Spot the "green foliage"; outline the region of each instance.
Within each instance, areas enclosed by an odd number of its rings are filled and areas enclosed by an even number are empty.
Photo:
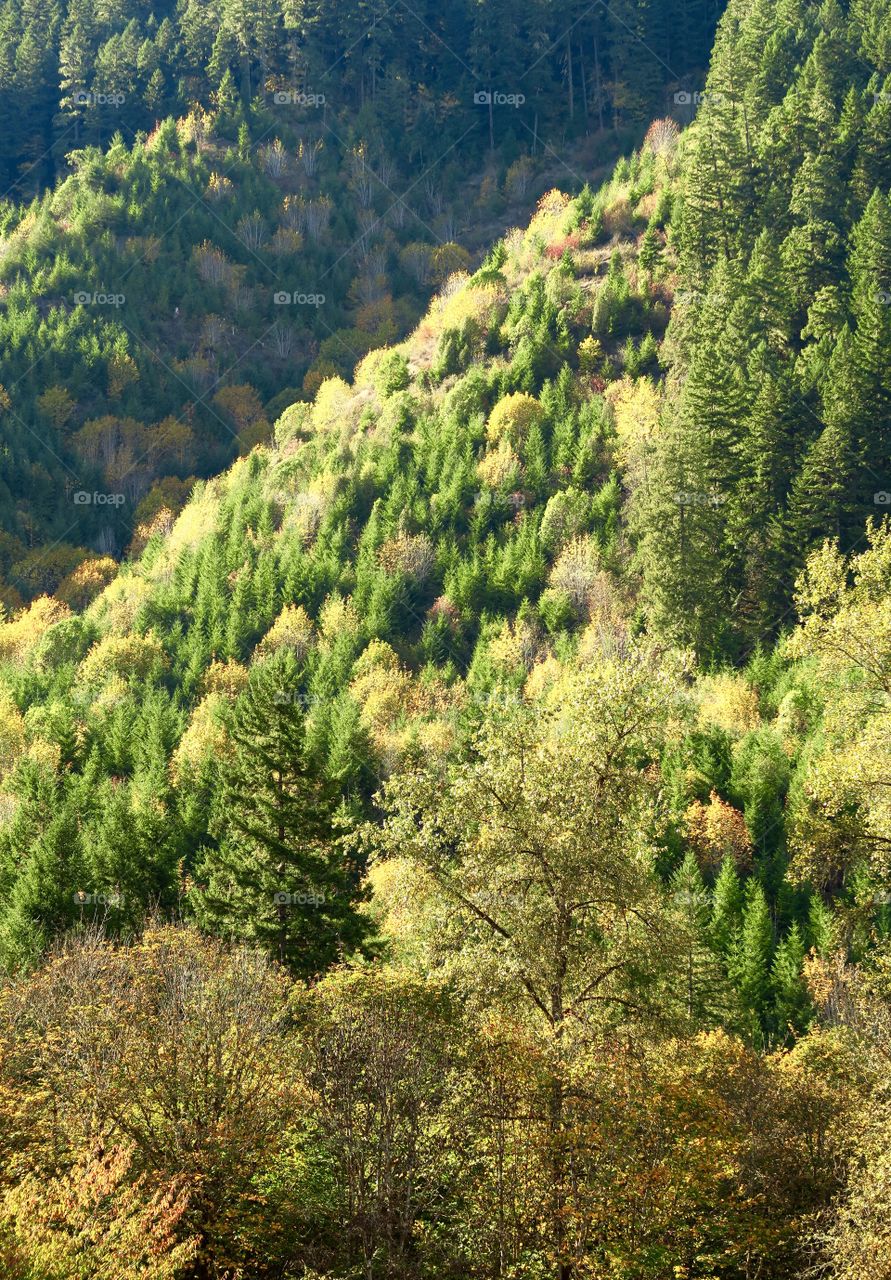
[[[206,851],[197,872],[199,882],[194,894],[195,913],[206,926],[231,938],[257,940],[296,972],[312,975],[329,965],[342,948],[355,949],[364,934],[354,908],[358,888],[335,838],[333,801],[307,761],[303,714],[297,701],[299,668],[288,653],[258,668],[235,710],[231,730],[231,756],[222,763],[217,805],[212,824],[217,846]]]

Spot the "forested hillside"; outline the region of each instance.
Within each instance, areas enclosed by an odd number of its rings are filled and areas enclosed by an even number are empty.
[[[721,6],[714,0],[668,0],[659,6],[620,0],[609,8],[565,0],[555,6],[536,0],[518,9],[502,0],[459,0],[449,5],[374,1],[358,7],[334,0],[265,0],[257,6],[238,0],[125,1],[115,6],[100,0],[5,0],[1,19],[0,110],[10,126],[4,130],[0,174],[3,187],[26,193],[60,175],[71,148],[106,143],[119,131],[127,142],[169,114],[183,115],[196,104],[208,109],[242,103],[284,104],[299,122],[306,107],[321,112],[333,138],[341,128],[397,146],[402,164],[423,159],[423,169],[470,132],[477,150],[509,142],[525,150],[531,140],[651,117],[665,107],[668,89],[693,93],[706,66]]]
[[[53,577],[23,576],[11,529],[0,666],[0,1261],[11,1280],[670,1280],[890,1280],[889,1113],[891,554],[889,433],[891,254],[891,7],[730,0],[687,128],[669,63],[699,57],[713,14],[636,5],[542,15],[492,7],[420,16],[400,4],[349,29],[347,12],[179,9],[160,25],[136,14],[94,19],[82,65],[103,76],[129,33],[181,116],[130,144],[87,113],[73,173],[9,212],[3,321],[32,336],[8,349],[30,401],[101,485],[143,504]],[[531,43],[542,82],[512,126],[540,138],[598,130],[604,113],[651,123],[605,181],[561,183],[476,259],[453,238],[391,223],[377,263],[338,260],[367,213],[369,246],[388,203],[380,171],[396,138],[414,166],[431,137],[422,84],[443,146],[454,141],[475,83],[514,85]],[[358,121],[349,162],[305,168],[308,132],[282,135],[283,164],[257,150],[260,84],[324,85],[327,59],[340,58],[341,110]],[[94,348],[96,320],[45,309],[90,258],[92,278],[132,270],[133,323],[188,351],[168,367],[137,356],[122,305],[108,321],[113,360]],[[482,172],[502,174],[472,216],[502,224],[550,171],[540,151],[512,158],[497,113],[473,125]],[[321,306],[270,354],[266,322],[284,332],[264,269],[271,262],[280,282],[331,280],[332,320]],[[19,498],[37,540],[56,535],[59,504],[33,480]],[[116,235],[135,204],[151,226],[177,219],[152,256]],[[73,18],[57,17],[39,44],[70,57]],[[430,74],[431,40],[461,55]],[[632,29],[655,61],[627,53]],[[176,382],[193,388],[187,426]],[[5,438],[17,459],[24,421]],[[10,4],[7,21],[39,24]]]
[[[578,191],[593,168],[603,173],[670,104],[684,119],[703,74],[719,9],[713,3],[643,7],[524,6],[521,18],[498,0],[439,8],[390,3],[359,9],[331,4],[105,4],[6,1],[0,12],[0,418],[8,450],[0,459],[0,594],[8,608],[58,587],[92,550],[117,559],[163,506],[179,511],[196,477],[210,477],[267,435],[279,411],[332,373],[348,374],[367,351],[403,337],[424,311],[432,291],[515,218],[524,222],[554,175]]]

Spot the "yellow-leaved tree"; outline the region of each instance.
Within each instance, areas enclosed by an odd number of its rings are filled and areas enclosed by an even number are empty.
[[[857,868],[867,868],[874,884],[886,890],[891,887],[891,589],[891,522],[870,526],[868,549],[846,558],[831,541],[812,555],[798,585],[796,598],[802,622],[787,646],[791,656],[810,659],[815,665],[825,697],[822,750],[812,760],[804,781],[804,796],[794,815],[792,838],[795,873],[821,886],[837,886]]]
[[[527,1021],[544,1057],[547,1162],[546,1233],[560,1276],[572,1275],[572,1144],[568,1097],[572,1061],[578,1046],[599,1030],[619,1023],[630,1026],[658,1017],[666,1005],[663,981],[674,945],[671,923],[659,909],[660,889],[653,871],[654,842],[660,821],[661,796],[656,761],[660,747],[679,722],[682,703],[672,671],[639,648],[617,660],[586,668],[567,679],[561,696],[545,706],[509,702],[486,718],[468,755],[445,769],[425,763],[407,767],[387,784],[380,798],[385,812],[384,826],[366,829],[377,859],[399,858],[428,885],[427,918],[433,963],[437,957],[501,1009],[513,1010]]]

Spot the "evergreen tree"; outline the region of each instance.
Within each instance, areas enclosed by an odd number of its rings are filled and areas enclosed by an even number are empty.
[[[222,762],[220,787],[214,820],[217,847],[205,850],[193,903],[200,922],[226,936],[259,942],[296,973],[307,976],[321,972],[345,952],[349,953],[361,945],[367,929],[356,909],[359,896],[357,877],[336,837],[333,795],[305,756],[305,716],[299,701],[300,669],[291,653],[257,667],[237,707],[231,730],[231,757]]]
[[[722,863],[713,891],[710,929],[712,940],[719,953],[729,961],[737,944],[738,935],[742,919],[743,891],[735,865],[732,859],[728,857]]]
[[[806,953],[803,939],[798,924],[793,922],[788,933],[777,948],[771,973],[774,999],[774,1020],[777,1033],[782,1037],[788,1033],[789,1027],[796,1033],[805,1029],[812,1010],[812,1006],[802,972],[803,961]]]
[[[45,779],[40,781],[11,830],[7,832],[0,853],[0,860],[6,863],[4,878],[9,886],[6,901],[0,922],[0,962],[8,969],[32,966],[59,934],[72,927],[82,917],[78,894],[83,891],[84,868],[76,813],[62,803],[61,790],[56,788],[51,812],[45,806],[51,792]],[[106,909],[90,900],[90,918],[103,918]],[[15,877],[9,878],[10,857],[17,863]]]
[[[751,1013],[753,1033],[757,1036],[769,1010],[771,990],[771,967],[773,948],[773,929],[766,896],[760,882],[751,878],[746,888],[739,939],[731,966],[731,975],[744,1006]]]
[[[683,951],[679,958],[680,993],[687,1016],[693,1026],[700,1027],[720,1025],[729,1019],[732,1001],[722,963],[710,935],[710,901],[695,854],[689,851],[672,877],[670,886],[672,900],[682,926]]]

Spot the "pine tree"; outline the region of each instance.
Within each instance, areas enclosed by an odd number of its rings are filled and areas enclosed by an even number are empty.
[[[764,637],[788,612],[798,559],[788,545],[786,512],[790,491],[799,466],[799,456],[811,421],[789,383],[788,377],[765,373],[751,411],[741,449],[745,473],[734,505],[735,535],[745,547],[745,587],[740,603],[740,615],[746,620],[751,636]]]
[[[355,907],[359,896],[355,875],[336,837],[334,802],[330,791],[305,755],[305,716],[299,698],[300,670],[292,654],[286,653],[254,670],[247,690],[240,698],[231,730],[231,757],[223,762],[213,830],[217,838],[217,847],[207,849],[197,876],[200,886],[193,896],[197,917],[207,927],[229,937],[259,942],[296,973],[307,976],[321,972],[344,951],[349,952],[361,944],[367,930]]]
[[[728,960],[732,955],[737,943],[742,917],[744,895],[738,874],[733,860],[728,857],[723,861],[713,890],[710,929],[711,937],[718,952]]]
[[[878,487],[887,487],[891,480],[888,458],[888,440],[891,429],[891,199],[876,190],[852,234],[853,246],[848,266],[852,284],[851,303],[856,322],[849,374],[850,381],[838,388],[841,394],[833,398],[833,413],[847,416],[860,463]]]
[[[788,510],[788,535],[790,548],[799,560],[794,569],[800,568],[807,553],[818,543],[828,537],[839,538],[845,548],[855,540],[858,528],[856,490],[859,472],[856,452],[849,425],[842,421],[835,420],[828,423],[808,450],[792,488]]]
[[[709,935],[710,901],[695,854],[689,850],[672,878],[670,886],[672,900],[680,920],[683,949],[678,958],[681,993],[686,1015],[694,1027],[716,1026],[727,1021],[733,1001],[719,955]]]
[[[810,947],[814,948],[821,956],[828,956],[837,940],[835,923],[831,907],[821,898],[815,894],[811,900],[808,915],[807,936]]]
[[[85,890],[103,910],[94,912],[109,929],[138,928],[149,910],[168,911],[175,907],[177,894],[177,831],[168,811],[157,795],[147,790],[142,792],[133,784],[108,780],[100,792],[96,815],[88,827],[84,847]]]
[[[52,815],[44,805],[50,794],[45,784],[40,784],[39,795],[24,803],[25,810],[5,839],[0,855],[4,860],[11,855],[16,858],[16,873],[8,891],[0,922],[0,964],[9,969],[33,964],[57,935],[74,925],[82,914],[76,896],[83,887],[84,870],[81,849],[78,817],[72,809],[61,803],[61,793],[56,789]]]
[[[752,1014],[752,1028],[756,1036],[768,1011],[771,992],[771,965],[773,949],[773,929],[766,896],[760,883],[753,878],[747,885],[739,940],[731,967],[731,975],[743,1004]]]
[[[882,86],[882,91],[876,94],[863,126],[852,177],[853,190],[862,207],[870,198],[875,189],[887,184],[888,167],[891,159],[891,77]]]
[[[806,1028],[812,1008],[802,971],[805,954],[805,947],[798,924],[793,922],[788,933],[777,948],[771,973],[774,1002],[774,1021],[777,1033],[784,1037],[790,1028],[798,1033]]]
[[[648,275],[653,276],[662,264],[663,256],[659,235],[655,226],[650,223],[643,237],[638,254],[639,263]]]
[[[60,50],[59,79],[62,96],[58,122],[66,134],[71,130],[70,137],[66,137],[66,142],[78,145],[83,124],[86,114],[86,106],[82,96],[86,92],[90,79],[93,52],[91,47],[89,30],[77,22],[62,40]]]

